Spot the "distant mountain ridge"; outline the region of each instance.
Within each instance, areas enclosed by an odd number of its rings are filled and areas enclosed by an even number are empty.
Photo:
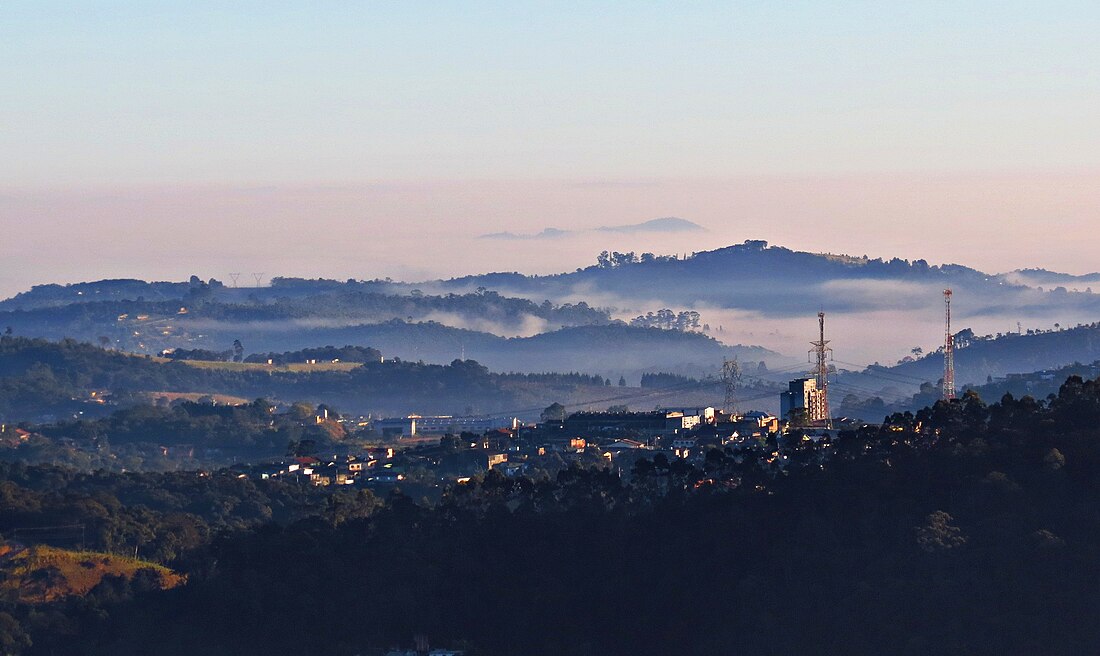
[[[931,265],[924,260],[888,259],[798,251],[771,245],[762,240],[749,240],[741,244],[695,253],[685,258],[614,252],[594,265],[568,273],[529,277],[520,273],[491,273],[418,284],[445,292],[487,286],[507,294],[554,299],[572,298],[583,293],[633,302],[694,304],[763,312],[776,317],[802,315],[821,306],[832,312],[852,312],[936,306],[943,288],[954,288],[960,300],[965,296],[969,313],[997,312],[1009,308],[1023,316],[1045,316],[1055,309],[1100,313],[1100,294],[1046,291],[1007,281],[1003,275],[990,274],[958,264]]]
[[[433,281],[349,280],[274,278],[270,287],[234,288],[219,281],[153,282],[125,279],[61,285],[40,285],[0,303],[0,311],[36,308],[102,300],[184,300],[194,295],[195,285],[203,285],[221,303],[263,302],[277,298],[311,298],[319,294],[471,294],[481,288],[529,299],[564,302],[584,293],[610,295],[625,301],[679,303],[703,303],[725,308],[759,310],[778,315],[805,313],[808,306],[824,306],[834,312],[882,309],[884,305],[912,308],[914,299],[921,305],[937,303],[936,293],[949,286],[967,297],[971,312],[993,311],[1009,306],[1025,315],[1040,316],[1060,307],[1100,312],[1100,295],[1066,289],[1036,289],[1040,281],[1048,286],[1100,282],[1100,273],[1077,276],[1038,269],[1026,269],[1003,274],[991,274],[958,264],[931,265],[924,260],[889,259],[797,251],[755,239],[739,244],[695,253],[687,257],[629,253],[612,253],[595,265],[573,271],[547,275],[528,275],[518,272],[494,272]],[[671,217],[629,226],[610,226],[599,229],[614,232],[655,224],[670,229],[696,229],[697,224]]]
[[[633,224],[604,226],[589,230],[585,229],[568,230],[551,227],[547,227],[536,233],[517,233],[509,231],[498,232],[481,235],[481,239],[527,240],[536,239],[554,239],[593,232],[631,234],[648,233],[666,233],[705,232],[705,228],[693,222],[677,217],[664,217]]]
[[[776,357],[774,351],[725,346],[678,333],[658,349],[635,333],[623,333],[622,342],[587,348],[582,331],[564,332],[574,343],[542,355],[532,345],[550,345],[562,337],[533,339],[560,330],[604,325],[603,334],[616,334],[615,322],[662,308],[699,309],[705,330],[709,312],[735,311],[735,321],[763,323],[772,331],[791,319],[811,317],[822,309],[832,318],[863,315],[868,318],[846,324],[866,331],[846,334],[848,359],[858,359],[858,341],[889,330],[889,322],[924,322],[911,336],[897,336],[897,356],[876,359],[894,361],[917,344],[935,343],[943,310],[942,290],[954,289],[956,326],[976,322],[992,326],[1090,323],[1100,317],[1100,295],[1088,291],[1088,278],[1034,269],[995,275],[957,264],[932,265],[925,261],[797,251],[758,240],[683,256],[603,251],[592,266],[547,276],[502,272],[418,282],[276,278],[266,287],[238,288],[194,277],[187,283],[114,280],[68,285],[41,285],[0,303],[0,330],[11,325],[18,334],[100,340],[143,353],[173,347],[225,350],[234,339],[243,339],[250,350],[285,351],[331,343],[373,346],[400,357],[445,362],[465,352],[499,370],[576,370],[583,361],[593,373],[663,371],[703,376],[698,366],[733,353],[753,361]],[[1092,356],[1068,346],[1064,354],[1054,345],[1046,357],[1032,359],[1037,369]],[[978,367],[982,371],[1020,371],[1027,360],[1014,357],[1001,365]],[[665,227],[680,225],[681,219],[654,219]],[[600,308],[577,299],[599,299]],[[790,341],[804,348],[797,335]]]
[[[1094,272],[1081,275],[1076,275],[1040,269],[1022,269],[999,275],[998,277],[1013,284],[1021,284],[1031,286],[1052,286],[1059,285],[1072,287],[1082,291],[1086,290],[1088,286],[1095,285],[1100,289],[1100,272]]]
[[[706,230],[701,226],[689,220],[676,217],[662,217],[636,224],[617,226],[606,226],[596,229],[601,232],[629,233],[642,232],[700,232]]]

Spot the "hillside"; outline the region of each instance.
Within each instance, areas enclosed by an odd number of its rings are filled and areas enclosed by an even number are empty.
[[[1007,282],[1004,277],[953,264],[934,266],[923,260],[888,259],[796,251],[759,241],[747,241],[742,244],[694,253],[685,259],[614,253],[592,266],[569,273],[546,276],[526,276],[518,273],[471,276],[442,281],[433,288],[454,292],[483,285],[507,294],[554,299],[573,297],[581,288],[589,295],[635,301],[682,302],[688,289],[692,304],[762,311],[775,316],[800,315],[820,306],[839,313],[926,306],[944,288],[954,288],[976,304],[969,311],[976,313],[998,310],[1010,305],[1023,316],[1039,316],[1042,310],[1077,308],[1100,314],[1100,294],[1045,291]]]
[[[712,372],[724,356],[778,362],[778,354],[756,346],[726,346],[703,334],[669,330],[661,336],[611,320],[607,310],[596,309],[583,302],[540,303],[481,290],[466,294],[425,295],[414,289],[401,296],[368,291],[386,283],[371,283],[277,279],[271,287],[249,290],[228,288],[216,282],[187,285],[133,281],[106,281],[68,286],[41,286],[0,304],[0,325],[16,334],[56,340],[70,338],[130,352],[155,355],[170,349],[225,351],[238,339],[249,354],[292,351],[328,344],[349,344],[373,347],[389,358],[442,363],[466,356],[501,371],[580,371],[635,378],[648,371],[680,369],[697,376]],[[150,300],[142,292],[157,293],[157,300]]]
[[[333,326],[383,322],[391,319],[426,320],[443,317],[456,321],[497,327],[504,332],[529,330],[532,323],[553,327],[610,323],[609,312],[583,303],[537,303],[525,298],[506,297],[489,290],[475,290],[462,294],[427,295],[413,288],[400,295],[390,292],[397,286],[381,281],[343,281],[276,278],[267,286],[247,288],[228,287],[218,280],[202,281],[195,277],[188,283],[148,282],[137,280],[107,280],[67,285],[41,285],[0,303],[0,321],[10,319],[18,324],[39,322],[112,321],[121,316],[146,316],[146,321],[171,320],[218,321],[235,323],[326,318]]]
[[[51,626],[25,610],[17,618],[43,654],[295,654],[302,649],[292,638],[308,625],[311,639],[338,656],[379,653],[418,634],[483,655],[791,654],[1096,654],[1100,629],[1090,618],[1100,587],[1100,520],[1094,510],[1100,501],[1100,383],[1070,378],[1051,401],[1007,398],[989,405],[972,395],[840,434],[836,441],[784,440],[732,454],[715,449],[702,458],[669,460],[663,454],[637,461],[629,472],[572,466],[549,478],[508,477],[495,470],[448,488],[437,501],[416,502],[407,495],[344,497],[302,521],[245,526],[198,545],[195,570],[181,594],[147,594],[101,606],[72,605],[67,616],[90,636],[77,645],[52,639]],[[546,621],[564,608],[586,608],[571,622]],[[501,586],[501,572],[517,573]],[[100,484],[123,478],[104,474]]]
[[[27,546],[13,542],[0,543],[0,595],[7,597],[13,594],[20,603],[36,604],[60,601],[73,596],[84,596],[107,578],[118,577],[132,583],[139,577],[143,586],[166,590],[182,584],[186,578],[163,566],[129,557],[89,551],[71,551],[43,545]]]
[[[1100,324],[1090,324],[1054,331],[1020,335],[1013,333],[1004,334],[999,337],[966,338],[963,332],[955,340],[961,347],[955,351],[956,385],[984,385],[989,377],[1000,378],[1010,374],[1018,374],[1058,368],[1078,362],[1092,362],[1100,359]],[[943,377],[943,354],[933,352],[915,361],[875,370],[876,373],[902,381],[906,380],[935,382]]]
[[[638,377],[642,372],[694,367],[689,373],[702,375],[719,366],[722,358],[736,356],[744,360],[777,362],[782,358],[772,350],[751,346],[726,346],[704,334],[675,331],[656,332],[609,322],[551,328],[528,336],[507,337],[485,331],[452,326],[432,320],[414,322],[400,317],[366,323],[346,323],[324,316],[289,316],[286,305],[237,306],[207,303],[182,311],[177,302],[150,303],[126,302],[80,303],[28,311],[0,312],[0,325],[10,326],[16,334],[56,340],[70,338],[143,354],[155,354],[173,348],[225,350],[239,339],[248,353],[284,352],[328,344],[369,346],[381,351],[386,357],[442,363],[466,356],[501,371],[577,371]]]
[[[206,363],[191,361],[167,361],[117,352],[70,340],[59,342],[0,336],[0,421],[51,420],[80,415],[84,420],[107,414],[116,408],[147,402],[151,398],[193,398],[197,395],[219,395],[247,399],[266,398],[285,403],[300,401],[331,404],[346,412],[392,415],[514,413],[521,417],[537,417],[540,410],[555,401],[576,407],[621,402],[643,408],[658,402],[686,403],[685,394],[609,386],[610,380],[598,374],[542,373],[495,373],[475,360],[454,360],[445,366],[392,359],[355,366],[331,365],[275,367],[249,363]],[[704,350],[682,352],[673,347],[687,337],[665,331],[617,326],[607,328],[644,339],[637,351],[657,353],[671,362],[699,352],[719,363],[726,350],[715,341],[696,335]],[[601,339],[582,334],[576,338],[588,340],[591,350],[570,352],[573,338],[550,335],[540,339],[564,339],[564,343],[536,347],[542,352],[560,355],[559,365],[585,366],[584,356],[599,349],[613,349],[615,334]],[[523,348],[527,340],[511,340],[512,348]],[[713,394],[706,392],[699,400],[713,404]]]

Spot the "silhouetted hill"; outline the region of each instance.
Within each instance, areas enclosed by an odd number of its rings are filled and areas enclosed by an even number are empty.
[[[1040,269],[1022,269],[999,275],[1000,278],[1011,284],[1026,285],[1035,287],[1044,286],[1054,289],[1060,286],[1066,287],[1069,291],[1090,291],[1092,286],[1100,286],[1100,272],[1095,272],[1082,275],[1075,275]]]
[[[545,276],[500,273],[463,277],[435,283],[438,290],[463,290],[486,286],[508,294],[544,298],[570,298],[580,294],[638,302],[652,301],[759,311],[775,316],[800,315],[822,306],[832,313],[932,307],[943,288],[952,288],[966,296],[970,314],[1010,310],[1021,316],[1041,316],[1056,308],[1075,308],[1100,313],[1100,294],[1043,291],[1020,284],[1010,284],[1006,278],[956,264],[932,265],[923,260],[886,259],[795,251],[758,241],[747,241],[742,244],[695,253],[685,259],[614,253],[592,266],[569,273]]]
[[[955,350],[956,384],[984,385],[989,377],[997,378],[1009,375],[1058,368],[1078,362],[1092,362],[1100,359],[1100,324],[1089,324],[1066,329],[1025,334],[1008,333],[997,337],[968,337],[964,331],[956,340],[963,346]],[[943,351],[937,351],[916,360],[889,367],[874,368],[868,371],[874,375],[873,380],[863,381],[866,385],[875,381],[903,387],[907,384],[917,384],[921,381],[935,382],[943,378]]]

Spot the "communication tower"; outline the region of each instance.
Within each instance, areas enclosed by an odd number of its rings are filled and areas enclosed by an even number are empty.
[[[951,307],[952,289],[945,289],[943,293],[945,304],[945,332],[943,385],[942,394],[944,400],[950,400],[956,398],[955,383],[954,356],[954,340],[951,328]]]
[[[832,428],[831,414],[828,401],[828,381],[829,367],[828,362],[832,357],[832,348],[828,347],[829,341],[824,338],[824,324],[825,314],[822,310],[818,315],[819,323],[819,340],[810,343],[815,348],[809,352],[816,356],[816,365],[813,372],[818,392],[816,411],[811,413],[817,419],[824,421],[826,428]]]

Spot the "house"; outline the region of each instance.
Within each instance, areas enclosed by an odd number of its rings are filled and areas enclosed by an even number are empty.
[[[388,460],[393,458],[395,454],[395,449],[392,447],[377,447],[369,450],[368,455],[375,460]]]
[[[289,465],[282,463],[268,463],[255,466],[253,469],[253,475],[262,480],[279,477],[290,472]],[[297,463],[295,463],[295,469],[298,468]]]
[[[694,449],[697,445],[697,438],[690,436],[681,436],[672,440],[671,445],[674,450],[687,449]]]
[[[694,423],[714,423],[716,416],[716,410],[714,407],[706,406],[704,407],[663,407],[659,410],[669,413],[678,413],[685,417],[694,417],[698,420]]]
[[[779,419],[765,412],[757,411],[750,411],[730,423],[732,428],[740,437],[765,437],[769,434],[778,432],[779,428]]]
[[[615,453],[627,450],[642,449],[649,449],[644,443],[638,441],[626,439],[619,439],[603,447],[603,450]]]

